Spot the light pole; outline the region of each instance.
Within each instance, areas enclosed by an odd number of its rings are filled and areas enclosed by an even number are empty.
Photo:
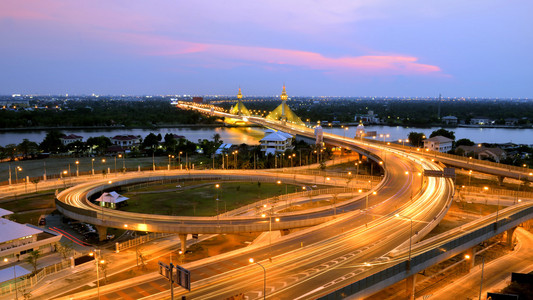
[[[21,172],[22,170],[23,169],[19,166],[16,166],[15,170],[16,176],[16,184],[18,184],[18,172]]]
[[[93,158],[92,157],[91,161],[92,175],[94,175],[94,163],[95,159]]]
[[[101,254],[100,249],[94,249],[94,251],[88,254],[91,256],[94,256],[96,263],[97,282],[97,296],[99,300],[100,298],[100,291],[99,286],[100,288],[99,279],[99,264],[103,264],[106,262],[103,260],[104,259],[100,260]]]
[[[482,260],[482,267],[481,276],[480,287],[478,299],[481,300],[481,296],[483,283],[484,264],[484,256],[481,256]]]
[[[217,222],[218,227],[219,225],[219,190],[220,184],[215,184],[216,194],[216,206]]]
[[[271,205],[269,216],[269,244],[270,262],[272,259],[272,248],[271,250],[272,240],[271,234],[272,226],[272,222],[273,206]],[[276,217],[275,220],[275,222],[279,222],[280,220],[280,218]],[[266,214],[264,213],[260,216],[263,218],[267,217],[266,216]],[[265,205],[266,207],[266,204]]]
[[[469,188],[471,185],[471,180],[472,170],[469,170]]]
[[[263,265],[262,266],[259,262],[255,262],[253,258],[250,258],[249,261],[251,263],[256,263],[258,265],[263,269],[264,273],[264,288],[263,295],[264,297],[262,298],[266,299],[266,270]]]
[[[366,202],[365,209],[368,209],[368,205],[369,195],[368,193],[366,196]],[[376,195],[377,193],[378,192],[374,191],[373,190],[372,195]]]
[[[79,176],[79,162],[77,159],[75,162],[77,170],[76,171],[76,176]]]
[[[410,229],[409,246],[408,262],[407,269],[410,270],[411,268],[411,253],[413,229],[413,222],[412,218],[405,216],[397,214],[395,214],[396,217],[400,217],[405,218],[410,220]]]
[[[102,163],[104,167],[104,170],[108,171],[106,169],[106,165],[105,162],[106,164],[106,159],[104,159],[106,158],[102,159]],[[105,172],[104,174],[106,174]]]

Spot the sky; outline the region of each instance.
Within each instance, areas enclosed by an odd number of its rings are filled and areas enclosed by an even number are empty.
[[[284,83],[290,96],[341,96],[438,97],[439,93],[446,97],[533,98],[533,17],[533,0],[401,0],[257,0],[253,1],[221,0],[184,1],[180,0],[83,0],[1,0],[0,5],[0,95],[20,94],[177,95],[235,95],[240,86],[244,95],[279,95]]]

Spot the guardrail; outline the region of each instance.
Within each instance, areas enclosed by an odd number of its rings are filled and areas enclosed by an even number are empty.
[[[512,223],[519,223],[512,226],[515,226],[524,221],[522,218],[529,216],[530,219],[533,214],[533,206],[529,206],[506,217],[503,217],[496,222],[492,222],[474,231],[466,232],[457,238],[417,255],[411,257],[410,269],[414,272],[417,267],[429,261],[437,259],[441,255],[447,252],[451,252],[467,243],[493,233],[498,234],[498,228],[501,232],[501,228]],[[359,293],[371,288],[380,283],[392,280],[397,276],[404,278],[411,274],[406,272],[408,265],[408,261],[404,261],[394,265],[339,289],[318,299],[323,300],[338,299]]]
[[[489,188],[490,189],[486,190],[482,187],[472,186],[464,186],[466,187],[462,187],[458,188],[458,192],[463,192],[483,194],[492,195],[508,196],[528,198],[533,198],[533,192],[513,190]]]
[[[365,139],[365,141],[378,144],[384,145],[395,148],[404,150],[404,151],[428,155],[432,155],[435,157],[444,157],[453,159],[461,161],[472,164],[483,165],[504,169],[509,171],[513,171],[525,173],[533,173],[533,169],[525,167],[514,166],[510,165],[504,164],[473,158],[446,153],[425,149],[422,147],[414,147],[406,145],[401,145],[389,142],[385,142],[374,140]]]
[[[116,252],[118,253],[129,248],[135,247],[153,240],[173,235],[175,234],[170,233],[155,233],[151,232],[146,235],[140,236],[136,238],[120,243],[116,242]]]

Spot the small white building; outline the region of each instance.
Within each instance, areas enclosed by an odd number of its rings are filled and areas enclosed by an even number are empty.
[[[444,116],[446,117],[442,117],[442,121],[444,124],[451,125],[457,125],[458,123],[458,118],[454,116]]]
[[[452,150],[452,148],[453,140],[443,136],[437,136],[424,140],[424,148],[429,149],[434,151],[445,152]]]
[[[84,139],[82,138],[84,137],[73,134],[69,134],[71,135],[65,135],[62,137],[60,139],[63,145],[67,145],[74,142],[79,141],[81,142]]]
[[[475,125],[489,125],[493,123],[491,119],[486,117],[475,117],[471,119],[470,124]]]
[[[314,128],[315,142],[316,145],[322,145],[323,143],[323,129],[320,125],[320,123],[318,123],[318,125]]]
[[[123,196],[114,191],[108,193],[106,192],[105,192],[95,201],[100,202],[100,206],[105,207],[115,208],[121,204],[123,202],[128,200],[129,198]]]
[[[120,146],[125,149],[130,149],[135,146],[138,146],[141,142],[141,138],[140,136],[130,135],[118,135],[111,138],[111,140],[112,144]]]
[[[281,153],[287,150],[294,149],[293,143],[293,136],[287,133],[273,130],[269,129],[270,130],[265,131],[265,136],[260,141],[261,147],[261,151],[264,151],[266,155],[270,153],[274,154],[275,153]]]
[[[355,137],[357,138],[361,138],[365,136],[366,135],[364,126],[362,121],[360,121],[360,122],[356,129],[356,133]]]

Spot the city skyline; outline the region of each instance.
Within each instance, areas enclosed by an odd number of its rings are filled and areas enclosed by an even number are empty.
[[[397,3],[389,1],[352,1],[329,3],[320,1],[316,3],[271,1],[267,3],[228,2],[178,3],[164,1],[155,6],[139,2],[62,2],[52,0],[4,3],[0,15],[0,36],[6,42],[0,47],[2,71],[0,94],[88,94],[113,95],[186,94],[203,95],[212,94],[233,95],[240,85],[244,95],[278,95],[284,82],[287,86],[287,93],[292,96],[341,96],[438,97],[439,93],[447,97],[532,98],[528,84],[532,79],[527,67],[533,62],[528,50],[532,45],[530,28],[533,22],[527,16],[533,5],[523,0],[511,4],[500,1],[436,2],[429,4],[412,1]]]

